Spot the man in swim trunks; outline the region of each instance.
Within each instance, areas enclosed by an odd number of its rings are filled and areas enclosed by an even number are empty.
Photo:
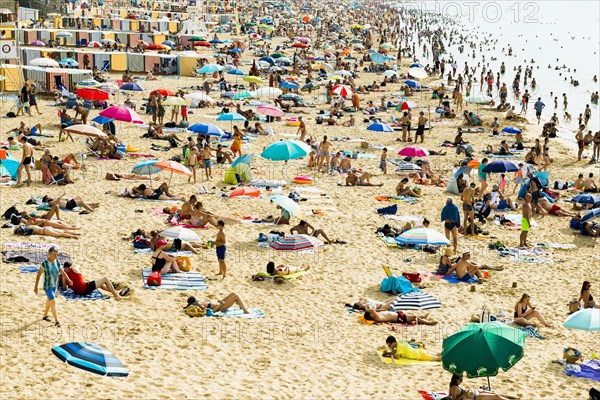
[[[522,227],[520,237],[520,242],[519,247],[523,247],[523,248],[527,247],[527,237],[530,227],[530,221],[532,217],[533,212],[532,207],[532,197],[531,193],[526,193],[523,204],[522,209]]]
[[[460,225],[460,215],[458,207],[454,204],[452,198],[447,198],[446,204],[442,210],[441,215],[441,219],[444,223],[445,233],[446,238],[450,239],[450,235],[452,235],[453,248],[455,254],[457,251],[457,246],[458,228]]]
[[[30,187],[31,181],[31,165],[34,163],[33,158],[34,147],[28,142],[27,138],[23,134],[19,140],[22,146],[22,159],[17,171],[17,182],[15,187],[22,187],[22,172],[24,168],[27,175],[26,185]]]
[[[448,270],[447,276],[452,275],[453,272],[456,272],[456,275],[461,281],[468,282],[472,279],[473,275],[477,277],[479,283],[483,283],[483,275],[481,272],[481,266],[475,263],[469,262],[470,256],[470,252],[464,252],[456,264],[452,265]]]
[[[472,182],[463,192],[461,196],[461,200],[463,201],[464,221],[464,233],[466,236],[468,229],[468,223],[470,218],[471,224],[471,234],[475,235],[474,211],[475,191],[476,183]]]
[[[593,173],[589,173],[589,177],[585,180],[584,185],[584,192],[587,193],[596,193],[598,192],[598,188],[594,180]]]
[[[578,147],[578,157],[577,161],[581,161],[584,148],[585,147],[584,136],[583,130],[585,129],[585,125],[580,125],[580,126],[575,136],[575,140],[577,141]]]
[[[212,155],[210,146],[208,144],[204,147],[202,155],[203,159],[203,167],[205,170],[206,179],[211,181],[212,177],[211,162],[211,157]]]
[[[219,266],[219,270],[217,275],[221,275],[224,279],[226,276],[226,265],[225,261],[226,247],[226,238],[224,232],[224,227],[225,223],[221,219],[217,223],[217,227],[218,231],[214,243]]]
[[[551,215],[562,216],[566,216],[573,217],[577,216],[577,214],[565,210],[561,207],[556,204],[553,204],[549,202],[546,198],[541,198],[539,202],[540,207],[546,212]]]
[[[370,321],[374,321],[378,323],[384,323],[388,322],[393,323],[410,324],[414,323],[424,325],[436,325],[438,321],[431,320],[426,317],[421,317],[413,315],[406,314],[401,311],[376,311],[369,306],[366,310],[363,316],[365,320]]]
[[[295,226],[290,229],[290,234],[302,234],[314,236],[316,239],[320,235],[324,237],[328,244],[332,244],[333,242],[324,232],[322,229],[315,229],[312,225],[305,221],[301,220],[298,225]]]

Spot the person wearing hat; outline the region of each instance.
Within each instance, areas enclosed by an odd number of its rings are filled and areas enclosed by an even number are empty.
[[[457,251],[457,243],[458,229],[461,220],[459,210],[457,206],[453,202],[452,198],[447,198],[446,204],[442,210],[441,215],[441,219],[444,223],[446,237],[450,240],[450,235],[452,235],[453,248],[455,254]]]

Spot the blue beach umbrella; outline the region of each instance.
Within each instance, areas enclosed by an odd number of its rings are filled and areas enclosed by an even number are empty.
[[[66,65],[70,67],[78,67],[79,65],[79,63],[75,60],[71,58],[64,58],[66,59],[61,59],[59,62],[59,64]]]
[[[226,72],[228,73],[228,74],[240,76],[245,76],[246,74],[246,73],[238,69],[232,69]]]
[[[409,68],[424,68],[424,66],[422,64],[418,63],[414,63],[410,65]]]
[[[245,121],[246,119],[245,117],[238,113],[232,112],[234,113],[225,113],[219,116],[216,120],[219,121]]]
[[[490,162],[484,169],[483,167],[483,172],[488,173],[496,173],[515,172],[519,170],[518,166],[511,162],[506,160],[497,160]]]
[[[569,316],[565,322],[563,323],[563,327],[570,329],[582,330],[591,331],[600,331],[600,309],[596,308],[588,308],[579,311]]]
[[[148,175],[150,176],[159,172],[163,170],[162,169],[155,166],[155,164],[159,161],[157,160],[147,160],[140,163],[133,167],[132,172],[132,173],[140,175]]]
[[[8,172],[12,179],[17,179],[17,172],[20,165],[20,162],[12,156],[10,154],[6,154],[6,159],[0,159],[0,163],[4,169]]]
[[[512,126],[508,126],[504,128],[503,127],[502,132],[503,132],[511,134],[515,134],[522,133],[522,130],[518,128]]]
[[[377,52],[370,54],[371,61],[378,64],[382,64],[385,63],[388,58],[382,54]]]
[[[225,43],[223,41],[216,39],[212,39],[214,40],[210,40],[209,43],[214,45],[219,44]]]
[[[596,208],[589,211],[581,218],[580,222],[583,223],[596,218],[600,216],[600,208]]]
[[[421,88],[421,84],[419,82],[412,80],[407,79],[407,80],[402,81],[408,86],[416,89],[420,89]]]
[[[253,94],[246,90],[244,90],[236,93],[231,97],[233,101],[234,100],[243,100],[248,98],[253,97]]]
[[[98,116],[92,119],[91,121],[97,123],[101,125],[103,125],[112,121],[114,121],[114,119],[98,115]]]
[[[273,57],[266,56],[259,59],[259,61],[267,62],[268,63],[272,65],[276,64],[275,63],[275,59],[271,58]]]
[[[72,33],[68,32],[60,32],[56,34],[56,37],[59,38],[72,37]]]
[[[600,204],[600,196],[596,196],[598,195],[583,193],[585,194],[582,194],[578,195],[571,199],[571,202],[583,204],[591,204],[593,205]]]
[[[235,49],[230,50],[230,52],[235,53],[241,53],[242,51],[242,50],[238,48],[233,48]]]
[[[280,84],[280,88],[289,89],[290,89],[294,90],[299,88],[299,86],[289,82],[283,82]]]
[[[175,46],[175,43],[173,41],[169,40],[165,40],[160,44],[168,46],[172,48],[176,47]]]
[[[71,365],[84,370],[100,375],[116,377],[126,377],[129,373],[120,361],[109,351],[93,344],[82,342],[71,342],[52,348],[51,352],[61,360]]]
[[[247,154],[240,157],[239,156],[236,160],[235,159],[231,165],[231,167],[234,167],[238,165],[239,164],[247,164],[249,165],[253,157],[253,154]]]
[[[224,131],[219,127],[213,124],[207,123],[198,123],[189,127],[188,130],[195,133],[221,137],[224,135]]]
[[[310,153],[311,149],[306,143],[296,140],[282,140],[274,143],[269,146],[261,153],[261,157],[273,161],[285,161],[304,157]]]
[[[222,66],[217,64],[209,64],[205,65],[196,72],[199,74],[209,74],[222,71],[226,68]]]
[[[121,85],[120,90],[127,91],[142,91],[145,89],[142,87],[134,82],[127,82],[129,83],[125,83],[122,87]]]
[[[372,124],[367,127],[367,130],[371,131],[386,132],[393,132],[394,130],[387,124],[381,122],[377,122]]]

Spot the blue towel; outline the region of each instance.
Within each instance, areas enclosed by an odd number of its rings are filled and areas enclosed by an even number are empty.
[[[34,273],[39,271],[39,267],[35,266],[20,266],[21,273]]]
[[[58,290],[61,295],[63,295],[68,301],[73,300],[102,300],[110,298],[104,295],[97,289],[88,295],[84,296],[75,294],[72,289],[63,290],[60,286]]]
[[[564,373],[570,376],[574,376],[578,377],[591,379],[600,382],[600,362],[597,360],[591,360],[589,361],[585,361],[582,365],[570,364],[565,368]]]
[[[265,318],[265,314],[262,310],[254,308],[248,309],[249,313],[248,314],[244,314],[241,308],[231,308],[224,312],[218,312],[213,315],[215,317],[235,317],[251,319],[258,318]]]
[[[467,282],[464,281],[459,279],[456,275],[452,274],[454,275],[449,276],[445,276],[443,279],[452,284],[465,283],[477,283],[478,281],[477,277],[475,276],[471,277],[471,279]]]
[[[381,283],[380,290],[385,293],[401,294],[405,294],[413,292],[420,292],[421,290],[417,288],[413,288],[412,283],[407,279],[402,276],[391,276],[388,278],[384,278]]]

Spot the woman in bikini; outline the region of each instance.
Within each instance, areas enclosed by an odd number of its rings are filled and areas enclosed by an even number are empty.
[[[369,298],[360,298],[358,302],[354,303],[351,307],[356,310],[367,310],[367,308],[371,308],[377,312],[385,311],[389,311],[393,308],[392,305],[393,302],[399,298],[396,296],[390,298],[383,302],[379,302]]]
[[[249,312],[238,295],[234,293],[231,293],[222,300],[217,302],[210,302],[206,301],[201,303],[198,302],[195,297],[191,296],[188,299],[188,307],[194,305],[206,310],[206,316],[214,315],[215,312],[224,312],[231,308],[234,305],[238,305],[242,309],[245,314],[248,314]]]
[[[299,272],[306,271],[310,269],[310,267],[303,268],[280,265],[276,267],[274,262],[270,261],[267,265],[266,270],[269,275],[285,276],[294,274]]]
[[[428,320],[428,315],[422,317],[414,315],[410,315],[406,314],[402,311],[396,311],[392,312],[388,311],[377,311],[369,306],[368,307],[363,316],[365,320],[370,321],[374,321],[378,323],[398,323],[407,324],[414,323],[424,325],[435,325],[439,322],[429,319]]]
[[[14,235],[24,236],[41,235],[55,237],[61,237],[78,239],[80,234],[75,232],[60,229],[51,227],[42,227],[33,225],[33,226],[20,225],[13,230]]]
[[[492,392],[483,391],[467,389],[462,388],[460,385],[463,381],[462,376],[454,374],[451,379],[449,393],[451,400],[465,400],[469,399],[478,400],[514,400],[519,398],[514,396],[497,394]]]
[[[200,202],[195,202],[194,209],[191,214],[190,221],[193,226],[206,226],[207,223],[209,223],[215,227],[217,226],[217,218],[211,213],[203,209],[203,204]]]
[[[514,311],[514,322],[520,325],[526,326],[530,325],[535,327],[537,323],[529,321],[534,318],[539,320],[545,327],[553,327],[549,324],[548,324],[541,314],[537,311],[535,307],[530,304],[530,296],[524,293],[520,300],[515,304]]]
[[[588,308],[600,308],[600,304],[596,304],[594,299],[591,293],[591,283],[588,281],[584,281],[581,289],[580,296],[578,300],[579,304],[581,305],[583,309]]]
[[[25,217],[20,219],[20,223],[29,226],[49,227],[54,228],[66,230],[79,230],[79,227],[69,225],[62,221],[58,220],[48,220],[41,218],[37,218]]]
[[[152,256],[152,271],[155,272],[157,271],[163,274],[167,273],[172,270],[178,273],[183,272],[179,270],[175,257],[168,255],[165,250],[166,244],[157,248],[154,252]]]
[[[142,197],[146,199],[153,200],[184,200],[180,196],[176,196],[169,193],[169,189],[167,184],[163,182],[157,189],[153,189],[147,188],[145,184],[142,184],[132,189],[132,193],[138,197]]]

